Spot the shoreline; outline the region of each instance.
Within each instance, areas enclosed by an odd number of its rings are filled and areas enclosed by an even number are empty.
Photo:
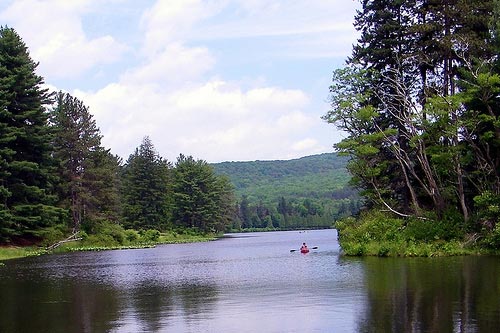
[[[103,246],[99,244],[85,244],[81,241],[76,241],[65,244],[53,250],[49,250],[43,247],[29,246],[0,246],[0,267],[5,265],[5,262],[14,259],[61,253],[80,252],[117,250],[136,249],[153,248],[159,245],[178,244],[194,243],[203,242],[214,241],[221,238],[223,236],[209,235],[201,236],[190,236],[183,238],[180,237],[174,240],[170,239],[162,241],[147,243],[143,243],[123,245],[117,245]]]

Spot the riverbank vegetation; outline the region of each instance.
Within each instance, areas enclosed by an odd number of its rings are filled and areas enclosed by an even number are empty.
[[[471,247],[493,252],[500,249],[500,85],[500,2],[491,0],[469,2],[459,0],[443,2],[415,1],[364,1],[355,19],[355,26],[361,34],[345,67],[335,71],[330,89],[332,109],[323,118],[346,133],[346,138],[336,145],[339,153],[351,157],[348,166],[354,185],[361,189],[366,203],[366,211],[357,219],[349,218],[337,223],[342,248],[346,253],[356,255],[418,255],[467,253]]]
[[[487,253],[495,253],[494,248],[487,246],[494,235],[482,240],[482,247],[477,243],[479,234],[467,234],[457,225],[453,219],[423,220],[413,218],[403,219],[389,215],[385,212],[372,210],[361,214],[358,218],[350,217],[337,221],[336,225],[343,253],[350,256],[379,256],[384,257],[389,256],[422,257],[463,255]]]
[[[72,239],[60,241],[61,237],[60,233],[56,232],[53,236],[42,239],[32,246],[6,246],[0,247],[0,261],[17,258],[42,255],[42,254],[84,251],[96,251],[118,249],[133,249],[154,247],[161,244],[173,244],[199,242],[210,241],[217,239],[221,234],[210,233],[200,234],[197,230],[185,229],[163,232],[153,229],[137,231],[133,229],[124,229],[121,225],[117,224],[104,223],[100,226],[101,230],[93,234],[88,234],[83,231],[76,233]]]

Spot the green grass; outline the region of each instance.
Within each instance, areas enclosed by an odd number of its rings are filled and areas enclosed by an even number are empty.
[[[143,242],[139,241],[122,244],[110,242],[108,245],[104,245],[99,239],[93,242],[97,238],[92,238],[82,241],[76,241],[65,243],[52,251],[48,251],[42,247],[0,247],[0,267],[3,265],[1,261],[18,258],[54,253],[59,253],[83,251],[99,251],[108,250],[127,249],[150,248],[154,247],[159,244],[172,244],[189,243],[211,241],[217,239],[219,235],[213,234],[202,235],[192,234],[181,234],[172,232],[170,233],[160,233],[159,238],[155,241],[149,241]]]
[[[0,250],[0,260],[5,260],[17,258],[21,257],[25,257],[28,251],[27,248],[9,247],[1,247]]]
[[[47,252],[43,249],[35,247],[0,247],[0,261],[3,261],[11,259],[33,256],[39,255]]]

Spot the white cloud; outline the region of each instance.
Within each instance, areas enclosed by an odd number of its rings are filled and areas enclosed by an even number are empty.
[[[81,16],[89,11],[93,1],[35,0],[16,0],[0,14],[0,19],[8,23],[16,29],[30,49],[30,56],[40,63],[39,69],[44,76],[68,78],[77,77],[97,65],[104,64],[109,64],[120,58],[128,47],[118,42],[111,36],[103,36],[93,39],[88,39],[82,27]]]
[[[136,85],[149,84],[169,85],[174,84],[182,84],[197,79],[212,68],[215,63],[215,59],[210,53],[208,49],[201,47],[196,47],[188,48],[179,43],[172,43],[166,46],[164,50],[153,57],[147,59],[143,65],[134,68],[128,71],[122,76],[121,81]]]
[[[157,52],[161,52],[163,47],[170,43],[184,39],[188,33],[196,23],[203,19],[212,15],[219,10],[217,5],[207,1],[197,0],[177,0],[173,1],[167,0],[158,0],[152,7],[144,12],[141,21],[141,25],[145,33],[143,51],[145,55],[153,55]]]
[[[95,93],[76,91],[74,95],[84,100],[100,125],[105,146],[120,147],[119,151],[114,151],[123,157],[128,156],[140,143],[143,136],[149,135],[160,153],[172,161],[180,152],[213,161],[220,161],[226,159],[249,159],[249,156],[265,156],[271,158],[284,158],[283,151],[293,149],[295,135],[299,138],[312,127],[315,122],[300,109],[308,105],[309,101],[305,94],[297,90],[287,90],[274,87],[261,88],[242,91],[223,81],[209,81],[202,85],[168,93],[156,90],[153,86],[144,86],[140,89],[126,84],[112,84]]]
[[[343,10],[354,12],[351,1],[340,0],[331,2],[318,0],[301,1],[227,0],[158,0],[150,8],[134,3],[134,20],[129,26],[135,37],[125,45],[118,42],[113,32],[88,31],[84,18],[99,14],[101,4],[107,4],[108,16],[116,4],[121,9],[131,3],[119,0],[96,1],[32,0],[16,0],[0,12],[0,18],[16,29],[30,48],[32,57],[40,63],[41,74],[54,84],[54,78],[79,77],[84,82],[89,75],[102,70],[102,85],[73,91],[90,109],[103,133],[103,144],[125,159],[138,146],[145,135],[149,135],[162,156],[174,160],[181,153],[210,161],[294,158],[330,150],[330,142],[324,145],[327,130],[318,113],[318,102],[311,94],[311,87],[304,86],[300,75],[307,73],[307,68],[289,68],[298,74],[294,81],[281,86],[267,71],[272,62],[287,58],[316,58],[342,55],[350,44],[348,37],[353,35],[349,14],[341,19],[335,18]],[[228,67],[222,62],[226,51],[244,49],[248,41],[254,43],[250,49],[261,54],[233,52],[242,59],[232,60]],[[111,79],[107,77],[103,65],[111,69],[120,58],[122,66]],[[259,64],[259,68],[246,67],[248,63]],[[230,70],[231,74],[224,73],[221,68]],[[327,77],[332,68],[324,70]],[[63,86],[57,89],[69,90]]]

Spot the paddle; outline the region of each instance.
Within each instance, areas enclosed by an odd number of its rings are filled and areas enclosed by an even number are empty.
[[[313,250],[318,249],[318,246],[314,246],[316,247],[309,248]],[[291,252],[299,251],[301,250],[293,249],[291,250],[289,251]]]

